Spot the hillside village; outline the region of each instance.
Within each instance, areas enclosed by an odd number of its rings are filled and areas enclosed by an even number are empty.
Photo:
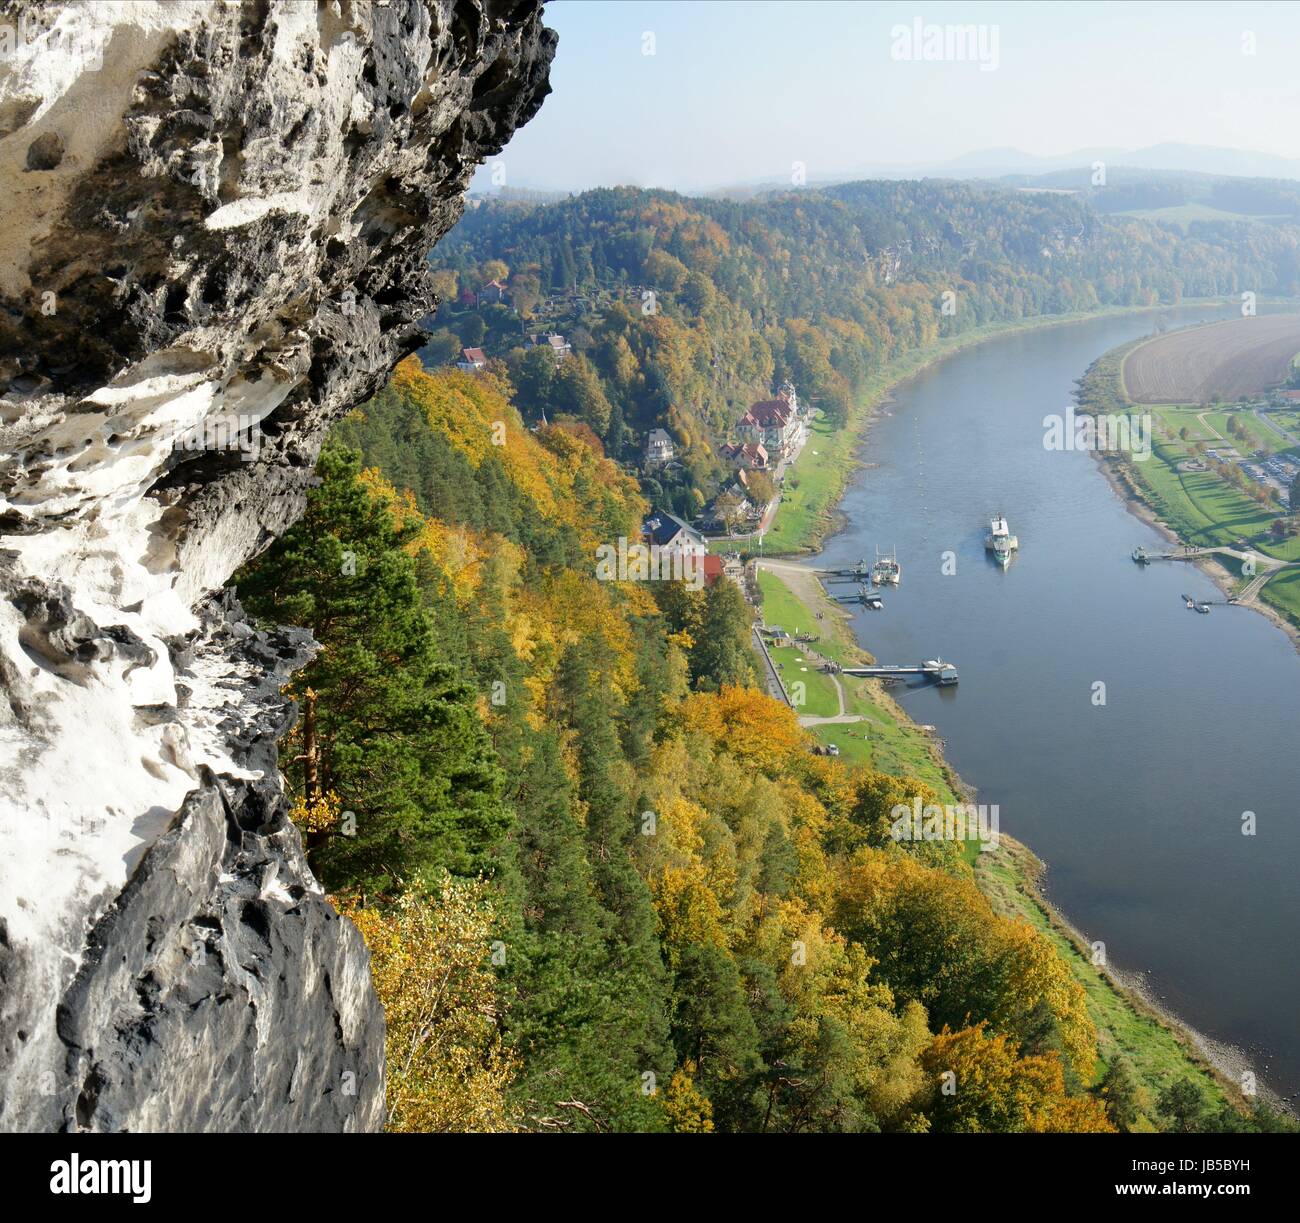
[[[782,483],[807,444],[812,408],[801,402],[795,385],[787,379],[776,390],[772,398],[756,401],[734,420],[731,437],[716,450],[726,473],[716,493],[690,521],[656,505],[644,527],[644,539],[668,552],[706,556],[710,539],[738,544],[758,539],[768,529],[779,504]],[[631,285],[589,293],[553,294],[535,305],[527,321],[541,329],[523,333],[516,346],[550,352],[558,370],[575,349],[566,333],[546,328],[567,325],[583,332],[600,320],[592,314],[614,302],[639,302],[651,290]],[[681,440],[668,428],[657,424],[626,448],[625,455],[610,455],[638,477],[671,477],[681,465]],[[461,314],[488,306],[508,310],[523,328],[523,318],[513,304],[509,279],[500,275],[475,290],[463,289],[456,302]],[[423,350],[420,357],[428,368],[454,363],[460,371],[477,373],[489,370],[505,356],[482,346],[465,346],[450,362],[444,353]],[[706,580],[712,582],[723,572],[721,565],[706,569]]]

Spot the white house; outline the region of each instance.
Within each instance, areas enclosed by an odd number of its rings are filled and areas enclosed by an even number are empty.
[[[529,334],[526,339],[525,347],[548,347],[559,365],[571,352],[571,345],[561,334],[552,334],[543,336]]]
[[[707,543],[701,534],[682,520],[665,511],[653,511],[643,524],[643,532],[648,543],[658,546],[662,555],[669,556],[677,552],[684,557],[689,556],[701,557],[708,553]]]
[[[671,437],[666,431],[660,428],[655,428],[650,431],[647,438],[644,461],[647,468],[651,468],[661,466],[673,460],[675,451]]]
[[[476,372],[486,368],[487,359],[482,349],[478,348],[463,348],[461,360],[457,362],[457,369],[469,372]]]

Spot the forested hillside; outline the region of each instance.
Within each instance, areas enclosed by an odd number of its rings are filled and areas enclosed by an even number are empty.
[[[432,257],[444,298],[425,356],[433,365],[453,360],[464,346],[478,347],[509,371],[527,420],[569,415],[588,423],[613,458],[634,459],[649,428],[662,425],[674,436],[681,466],[646,480],[650,499],[691,518],[717,488],[722,474],[717,449],[744,408],[787,378],[832,421],[842,422],[866,379],[891,357],[990,322],[1121,305],[1149,305],[1250,290],[1263,295],[1300,293],[1295,226],[1200,226],[1193,236],[1131,218],[1102,216],[1076,196],[927,181],[858,183],[737,203],[623,188],[599,190],[546,206],[489,202],[469,212]],[[528,334],[564,333],[575,352],[557,368],[544,347],[524,347]],[[490,302],[479,292],[494,279],[506,284],[506,301]]]
[[[389,1126],[399,1129],[775,1131],[1103,1130],[1151,1123],[1160,1113],[1117,1064],[1101,1066],[1081,989],[1042,935],[994,914],[954,842],[894,840],[891,808],[933,794],[924,784],[816,756],[792,712],[754,687],[747,604],[728,580],[697,592],[676,584],[599,582],[594,576],[595,545],[634,533],[646,505],[632,482],[579,433],[553,426],[530,432],[493,375],[425,374],[409,360],[382,394],[338,428],[304,518],[238,580],[241,596],[258,615],[310,625],[323,650],[291,684],[303,713],[281,752],[314,870],[365,934],[388,1019]]]

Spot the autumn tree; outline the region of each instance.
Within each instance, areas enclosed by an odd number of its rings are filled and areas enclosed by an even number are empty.
[[[777,488],[774,480],[769,473],[759,470],[750,470],[747,474],[747,487],[751,499],[756,506],[763,507],[769,504],[775,497],[777,493]]]
[[[945,1029],[923,1054],[921,1062],[931,1081],[924,1107],[933,1131],[953,1133],[1008,1132],[1115,1132],[1103,1105],[1092,1096],[1067,1094],[1060,1060],[1054,1056],[1019,1057],[1016,1044],[1006,1035],[991,1034],[981,1024],[955,1032]]]
[[[715,689],[725,686],[747,686],[756,683],[757,669],[751,639],[752,612],[736,584],[727,580],[719,580],[705,590],[698,640],[690,656],[692,678],[697,688]]]
[[[350,898],[341,902],[341,909],[359,927],[370,953],[371,978],[384,1011],[386,1026],[386,1129],[400,1132],[507,1132],[520,1128],[521,1116],[507,1095],[518,1066],[517,1056],[504,1046],[500,1032],[501,1005],[490,961],[494,939],[493,918],[485,884],[444,879],[431,896],[404,893],[388,908],[378,908]]]

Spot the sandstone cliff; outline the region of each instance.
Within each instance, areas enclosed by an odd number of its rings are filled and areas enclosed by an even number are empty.
[[[541,105],[555,40],[529,0],[184,0],[96,3],[0,3],[0,582],[0,1127],[11,1129],[377,1129],[382,1119],[383,1023],[359,935],[330,908],[307,867],[281,791],[274,742],[292,718],[278,687],[314,646],[305,633],[254,631],[222,583],[299,514],[322,435],[332,422],[375,389],[416,342],[418,320],[435,305],[423,256],[457,219],[469,174]]]

